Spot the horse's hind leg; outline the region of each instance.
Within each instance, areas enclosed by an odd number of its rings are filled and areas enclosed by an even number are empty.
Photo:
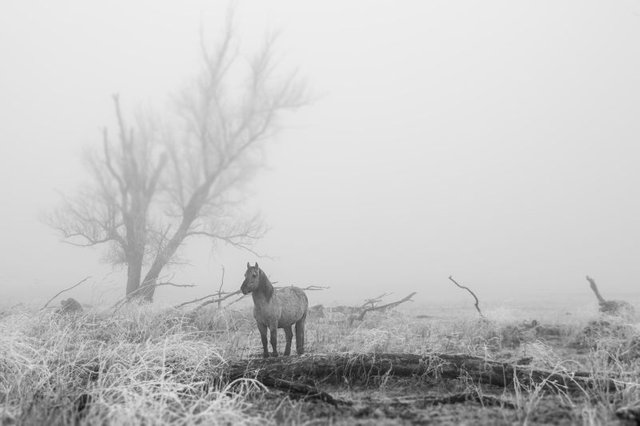
[[[272,356],[274,357],[278,357],[277,346],[277,323],[269,327],[270,331],[270,338],[271,344],[273,351]]]
[[[291,349],[291,345],[293,337],[293,333],[291,324],[288,326],[284,327],[284,330],[286,338],[286,345],[284,355],[286,356],[290,355]]]
[[[304,341],[305,327],[306,313],[304,317],[295,323],[296,341],[296,350],[298,355],[302,355],[304,352]]]

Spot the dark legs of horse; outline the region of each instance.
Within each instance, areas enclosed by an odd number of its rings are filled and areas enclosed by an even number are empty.
[[[293,337],[293,333],[292,328],[293,327],[289,326],[284,328],[286,339],[286,345],[284,354],[285,356],[289,356],[291,352],[291,345]]]
[[[296,350],[298,355],[302,355],[304,352],[304,337],[305,327],[306,313],[305,316],[301,319],[295,324],[296,340]]]
[[[263,348],[263,357],[268,359],[269,355],[267,339],[267,326],[263,324],[257,323],[260,334]]]
[[[278,357],[277,346],[277,326],[272,326],[274,327],[270,327],[270,338],[271,344],[273,351],[272,356],[274,357]]]

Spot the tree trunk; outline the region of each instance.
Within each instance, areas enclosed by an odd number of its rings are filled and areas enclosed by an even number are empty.
[[[154,295],[157,281],[163,269],[169,261],[175,254],[177,250],[185,239],[188,227],[190,226],[191,222],[185,226],[184,221],[169,242],[156,256],[153,263],[147,273],[142,284],[147,288],[141,291],[141,295],[142,299],[147,302],[152,302]]]
[[[187,236],[188,231],[195,219],[203,204],[210,187],[215,179],[211,179],[200,186],[193,194],[184,212],[180,225],[165,247],[164,247],[157,253],[152,265],[147,273],[142,285],[148,287],[142,291],[142,299],[147,302],[152,302],[154,296],[157,280],[166,264],[170,261]]]
[[[455,379],[466,376],[470,377],[476,382],[504,387],[513,387],[515,382],[529,386],[539,386],[551,392],[571,392],[581,393],[588,389],[599,389],[615,391],[617,387],[613,379],[593,377],[587,372],[560,373],[533,369],[508,363],[490,361],[480,357],[457,354],[433,354],[429,355],[399,354],[344,354],[237,360],[225,365],[225,374],[229,381],[244,377],[256,379],[266,384],[279,380],[291,381],[311,379],[324,382],[342,383],[347,382],[368,382],[370,378],[388,375],[400,377],[422,376],[426,375],[449,379]]]
[[[126,296],[128,296],[132,293],[139,289],[142,270],[142,261],[135,259],[129,259],[127,262],[127,277]]]

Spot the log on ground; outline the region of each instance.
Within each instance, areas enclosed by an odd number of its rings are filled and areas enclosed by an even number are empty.
[[[247,359],[232,361],[225,365],[223,375],[230,381],[240,378],[254,378],[263,382],[272,383],[277,379],[291,382],[340,383],[366,383],[372,378],[387,375],[397,377],[425,376],[434,378],[455,379],[467,376],[476,382],[504,387],[513,387],[516,379],[520,384],[528,386],[540,386],[544,389],[554,392],[583,392],[588,389],[615,391],[617,387],[615,380],[605,377],[595,377],[585,372],[557,372],[534,369],[527,366],[518,366],[503,362],[491,361],[475,356],[456,354],[436,354],[424,355],[391,353],[365,354],[342,353],[327,355],[314,354],[310,355],[262,359]]]

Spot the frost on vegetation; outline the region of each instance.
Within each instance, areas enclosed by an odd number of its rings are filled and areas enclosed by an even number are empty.
[[[228,384],[222,375],[227,361],[248,356],[260,342],[250,310],[181,310],[145,306],[140,308],[128,307],[113,315],[90,313],[62,317],[51,312],[33,313],[13,313],[0,318],[0,415],[18,424],[155,424],[262,424],[276,422],[272,412],[258,407],[271,405],[264,399],[270,396],[258,382],[244,379]],[[508,362],[529,358],[530,366],[549,371],[595,371],[603,377],[617,377],[630,383],[637,381],[640,342],[637,324],[599,317],[565,323],[533,325],[531,318],[506,309],[489,312],[493,320],[482,320],[476,317],[422,318],[397,312],[379,313],[371,312],[364,320],[350,325],[334,313],[309,322],[307,331],[311,352],[404,353],[423,354],[452,353],[478,356]],[[523,421],[539,410],[534,389],[523,389],[520,411]],[[638,396],[630,387],[621,404],[632,407]],[[599,407],[593,412],[606,418],[605,408]],[[621,371],[631,372],[624,377]]]
[[[206,339],[190,318],[180,313],[143,308],[120,313],[116,318],[87,314],[76,317],[61,317],[49,312],[21,316],[11,315],[0,318],[0,403],[3,419],[28,424],[68,424],[77,421],[88,424],[164,424],[178,421],[183,424],[252,424],[263,423],[260,418],[247,414],[246,396],[255,392],[260,385],[251,381],[225,384],[221,377],[226,340]]]

